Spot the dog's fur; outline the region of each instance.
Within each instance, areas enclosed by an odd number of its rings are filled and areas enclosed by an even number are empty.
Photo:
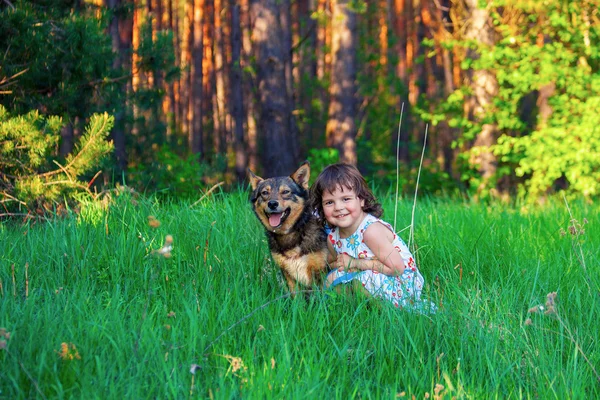
[[[264,227],[273,259],[280,267],[292,293],[296,291],[297,283],[307,286],[322,283],[323,274],[327,269],[327,260],[328,252],[325,232],[318,222],[309,203],[308,183],[310,174],[310,167],[308,162],[304,162],[292,175],[263,179],[248,170],[248,174],[253,191],[250,198],[254,212]]]

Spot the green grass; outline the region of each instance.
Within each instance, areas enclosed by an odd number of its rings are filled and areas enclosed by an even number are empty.
[[[418,261],[426,282],[427,296],[440,306],[440,313],[430,317],[401,312],[379,302],[318,293],[311,300],[280,298],[287,291],[270,257],[264,235],[248,204],[247,193],[215,194],[191,209],[187,203],[162,204],[121,194],[107,210],[91,203],[77,215],[42,223],[0,225],[0,325],[10,333],[5,350],[0,350],[0,398],[188,398],[193,381],[193,398],[360,398],[393,399],[399,394],[433,397],[436,383],[445,387],[438,393],[448,398],[600,398],[598,335],[600,315],[600,208],[585,203],[569,204],[574,218],[585,223],[585,234],[576,237],[567,232],[570,218],[565,204],[548,205],[540,209],[521,210],[498,205],[490,207],[460,202],[423,200],[418,203],[415,234]],[[545,303],[547,293],[558,291],[557,317],[526,313],[530,307]],[[410,224],[412,201],[399,203],[398,230]],[[175,240],[170,259],[150,253],[160,248],[169,233]],[[61,344],[73,345],[81,358],[65,359],[60,356]],[[153,230],[148,224],[147,215],[154,215],[162,224]],[[393,220],[393,203],[384,203],[388,222]],[[28,295],[24,266],[28,265]],[[192,376],[191,365],[200,366]],[[408,241],[408,229],[401,234]],[[534,324],[524,324],[529,316]]]

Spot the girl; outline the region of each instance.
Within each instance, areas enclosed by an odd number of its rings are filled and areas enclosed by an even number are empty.
[[[365,291],[371,295],[392,302],[396,307],[420,311],[435,312],[435,306],[429,302],[422,302],[420,298],[424,282],[413,257],[405,243],[395,233],[391,225],[379,219],[383,212],[359,171],[353,166],[346,164],[334,164],[325,168],[318,177],[311,189],[313,205],[330,229],[328,234],[329,262],[335,268],[328,274],[325,286],[332,287],[342,284],[360,282]]]

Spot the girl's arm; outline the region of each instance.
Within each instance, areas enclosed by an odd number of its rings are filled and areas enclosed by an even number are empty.
[[[343,253],[337,255],[337,258],[332,266],[337,269],[345,270],[349,271],[364,270],[375,270],[382,273],[387,274],[391,274],[392,272],[387,266],[376,259],[363,259],[355,258],[347,254]]]
[[[380,223],[374,223],[367,228],[363,235],[364,242],[374,254],[377,259],[383,264],[384,268],[379,272],[381,272],[387,275],[402,275],[406,267],[404,262],[400,254],[393,244],[394,234],[387,227]]]
[[[333,267],[334,263],[335,262],[337,258],[337,254],[331,243],[327,240],[328,255],[327,259],[327,263],[331,266]]]

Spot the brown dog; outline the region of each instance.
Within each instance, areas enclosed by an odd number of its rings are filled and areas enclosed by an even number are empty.
[[[290,177],[285,176],[263,179],[255,175],[252,171],[248,170],[248,174],[253,191],[250,198],[254,212],[264,227],[273,259],[281,269],[291,292],[296,290],[297,282],[307,287],[314,284],[321,285],[323,273],[327,271],[327,260],[328,252],[325,232],[318,222],[311,208],[308,204],[308,184],[310,173],[310,167],[308,162],[304,162]]]

